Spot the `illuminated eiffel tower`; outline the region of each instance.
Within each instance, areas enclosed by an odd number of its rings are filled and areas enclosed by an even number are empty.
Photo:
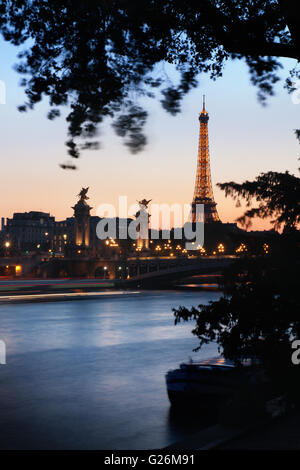
[[[211,180],[210,163],[208,137],[208,123],[209,117],[205,107],[205,96],[203,96],[203,108],[199,116],[200,126],[198,153],[197,171],[195,185],[193,200],[191,206],[191,222],[203,222],[203,215],[197,214],[196,207],[197,204],[204,204],[204,223],[218,222],[220,221],[214,199]]]

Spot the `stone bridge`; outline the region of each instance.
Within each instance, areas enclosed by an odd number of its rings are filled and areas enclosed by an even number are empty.
[[[53,258],[45,262],[40,254],[33,257],[8,257],[0,258],[0,271],[2,276],[24,276],[33,274],[41,278],[59,278],[66,277],[89,278],[100,278],[114,280],[116,285],[123,287],[140,287],[169,285],[187,277],[199,274],[217,273],[221,271],[235,260],[235,256],[195,257],[128,257],[127,259],[83,258]]]
[[[119,284],[124,287],[155,287],[155,285],[164,286],[169,286],[173,283],[177,283],[182,279],[198,274],[207,274],[220,272],[235,261],[235,257],[209,257],[179,258],[132,258],[127,260],[126,271],[128,273],[127,278],[119,281]]]

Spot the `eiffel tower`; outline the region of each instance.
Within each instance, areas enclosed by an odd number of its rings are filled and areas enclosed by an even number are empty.
[[[191,222],[204,222],[205,223],[220,222],[214,199],[211,180],[210,163],[208,137],[208,123],[209,117],[205,107],[205,96],[203,96],[203,108],[199,116],[200,126],[197,169],[194,193],[193,200],[191,206]],[[196,207],[197,204],[204,204],[204,221],[200,214],[197,214]]]

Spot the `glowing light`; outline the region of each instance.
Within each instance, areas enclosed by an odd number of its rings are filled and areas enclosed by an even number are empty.
[[[219,253],[224,253],[225,249],[224,245],[221,243],[220,243],[217,248]]]
[[[243,243],[241,243],[237,249],[234,251],[237,253],[243,253],[248,251],[247,246]]]
[[[5,243],[5,247],[8,248],[10,247],[10,242],[8,241],[6,242]]]
[[[20,265],[16,265],[15,268],[15,270],[16,274],[21,272],[22,268]]]

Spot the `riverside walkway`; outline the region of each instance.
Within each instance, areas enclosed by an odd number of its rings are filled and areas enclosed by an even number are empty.
[[[240,426],[230,426],[219,424],[201,430],[197,433],[194,433],[184,439],[169,446],[169,450],[191,451],[194,450],[300,450],[300,410],[297,409],[287,415],[248,425],[246,422]]]
[[[300,409],[295,412],[287,416],[273,420],[260,428],[257,428],[247,433],[215,447],[216,449],[225,450],[300,450]]]

